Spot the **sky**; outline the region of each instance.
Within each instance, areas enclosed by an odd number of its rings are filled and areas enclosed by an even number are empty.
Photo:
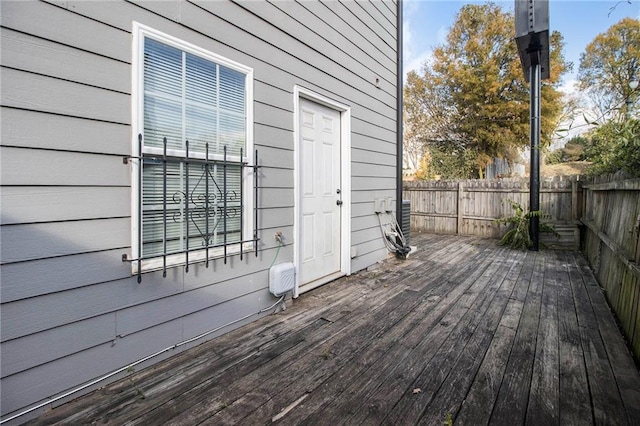
[[[557,30],[563,35],[565,42],[565,58],[574,63],[573,72],[564,77],[563,84],[564,90],[571,93],[578,70],[580,55],[588,44],[598,35],[625,17],[640,19],[640,0],[632,0],[630,5],[627,0],[549,0],[549,9],[550,31]],[[453,24],[457,13],[463,5],[471,3],[482,4],[489,1],[471,0],[404,0],[403,19],[403,62],[405,75],[411,70],[419,71],[423,62],[429,58],[434,47],[444,42],[449,29]],[[495,3],[512,12],[514,8],[514,0],[496,0]],[[609,10],[615,6],[614,11]]]

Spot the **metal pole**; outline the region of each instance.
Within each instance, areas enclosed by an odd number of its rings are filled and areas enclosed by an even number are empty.
[[[397,140],[396,151],[396,217],[398,224],[403,224],[402,200],[403,178],[403,85],[403,41],[402,32],[403,10],[403,0],[397,1],[397,19],[396,23],[397,27],[397,61],[396,74],[397,72],[396,105],[397,110],[396,117],[396,136]]]
[[[540,62],[537,56],[539,52],[532,53],[530,72],[530,143],[531,147],[530,162],[530,212],[536,212],[540,210],[540,199],[539,195],[540,185],[540,75],[541,77]],[[531,215],[529,225],[529,231],[532,242],[531,250],[535,251],[539,250],[539,215]],[[534,61],[534,54],[536,57]]]

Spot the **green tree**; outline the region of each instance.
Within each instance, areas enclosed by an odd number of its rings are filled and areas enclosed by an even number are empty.
[[[438,176],[442,179],[465,179],[474,175],[476,164],[475,158],[476,153],[470,150],[450,145],[440,144],[442,145],[433,145],[428,148],[430,155],[430,171],[432,176]]]
[[[612,120],[597,127],[591,134],[591,141],[586,149],[586,153],[593,164],[587,171],[591,174],[613,173],[621,171],[631,177],[640,177],[640,120],[636,119],[621,121]]]
[[[570,139],[563,147],[550,152],[546,157],[546,164],[556,164],[564,162],[579,161],[583,161],[588,159],[586,150],[590,147],[590,141],[588,138],[581,136],[577,136]]]
[[[578,76],[580,88],[586,92],[599,110],[599,115],[607,119],[615,118],[620,119],[637,112],[640,101],[640,96],[630,88],[629,82],[634,79],[640,79],[640,20],[628,17],[613,25],[604,33],[597,35],[581,55]],[[631,109],[627,115],[627,107]]]
[[[433,179],[434,177],[433,173],[432,173],[430,165],[431,161],[429,154],[425,154],[419,162],[419,165],[415,174],[415,178],[420,180],[424,180]]]
[[[432,63],[424,63],[422,74],[409,73],[405,90],[405,104],[409,106],[407,113],[415,134],[428,146],[434,163],[437,157],[451,155],[456,158],[452,165],[464,163],[457,175],[472,170],[467,177],[482,177],[484,168],[495,157],[515,160],[520,149],[529,144],[529,89],[524,77],[513,38],[514,18],[512,13],[504,12],[497,5],[490,3],[482,5],[466,5],[461,8],[444,44],[434,50]],[[551,79],[543,81],[541,130],[543,146],[549,143],[562,111],[562,95],[557,89],[561,75],[570,67],[562,56],[563,39],[559,33],[555,32],[550,36]]]

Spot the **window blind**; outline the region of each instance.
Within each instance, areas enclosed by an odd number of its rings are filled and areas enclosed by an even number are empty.
[[[142,237],[141,258],[184,252],[200,248],[215,247],[242,241],[241,207],[242,154],[246,145],[246,74],[150,38],[145,38],[143,72],[143,116],[144,124],[142,174]],[[169,158],[157,155],[165,149],[165,137],[167,150],[171,152]]]

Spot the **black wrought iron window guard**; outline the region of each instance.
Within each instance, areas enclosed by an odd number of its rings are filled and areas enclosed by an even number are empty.
[[[203,153],[199,151],[193,156],[189,149],[189,142],[185,141],[184,156],[167,155],[167,137],[163,138],[162,155],[144,153],[141,133],[138,138],[138,156],[127,157],[139,160],[137,236],[138,256],[129,260],[137,266],[137,279],[140,284],[142,278],[143,260],[162,259],[161,269],[165,278],[168,268],[176,265],[168,265],[168,258],[175,256],[185,257],[177,264],[184,264],[185,272],[189,272],[189,264],[201,262],[208,268],[212,250],[222,249],[222,257],[226,265],[231,245],[239,246],[240,261],[248,251],[258,255],[258,150],[254,151],[253,165],[248,164],[244,159],[242,147],[239,153],[239,161],[230,161],[227,152],[227,146],[223,147],[222,159],[211,159],[208,142]],[[253,172],[253,183],[252,194],[246,193],[244,179],[247,168]],[[253,223],[252,239],[244,239],[246,224],[250,219]],[[246,212],[245,198],[253,196],[252,212]],[[252,243],[254,249],[245,251],[245,243]],[[198,256],[189,256],[198,251]]]

